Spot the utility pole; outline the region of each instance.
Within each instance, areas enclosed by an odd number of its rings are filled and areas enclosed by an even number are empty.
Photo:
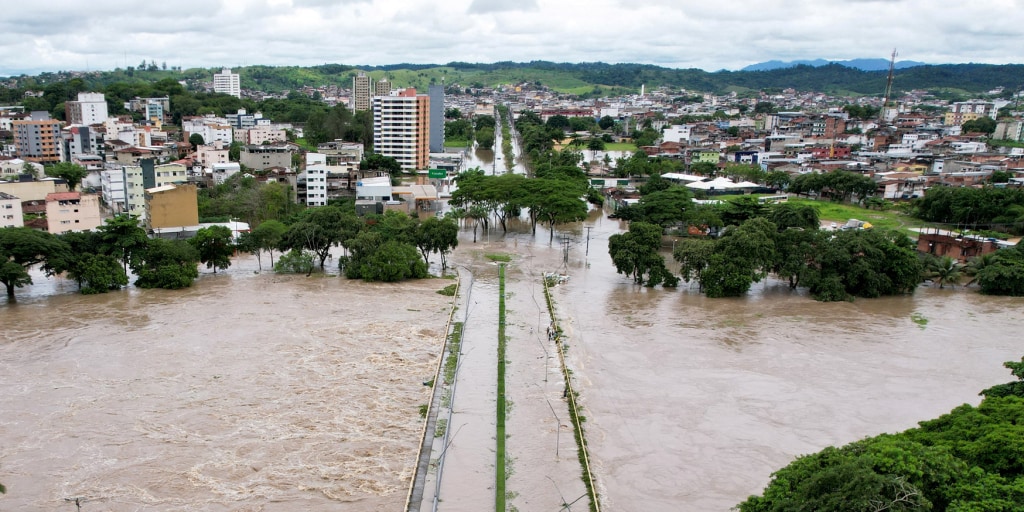
[[[563,235],[561,242],[563,247],[563,266],[567,268],[569,257],[569,251],[570,239],[568,235]]]
[[[593,228],[593,226],[586,226],[585,229],[587,230],[586,247],[585,255],[589,255],[589,240],[591,231]]]

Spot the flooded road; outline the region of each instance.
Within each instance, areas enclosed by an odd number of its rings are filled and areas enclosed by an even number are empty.
[[[33,290],[24,290],[17,305],[0,305],[0,478],[9,493],[0,497],[2,510],[75,510],[68,498],[83,497],[82,510],[401,510],[414,465],[421,424],[419,406],[428,402],[430,389],[422,384],[434,371],[451,300],[434,292],[449,282],[434,279],[399,285],[367,284],[335,277],[256,275],[254,259],[225,273],[201,276],[193,288],[177,291],[131,289],[106,295],[33,297]]]

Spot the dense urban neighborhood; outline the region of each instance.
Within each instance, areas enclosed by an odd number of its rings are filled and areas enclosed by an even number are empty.
[[[431,393],[419,407],[423,429],[415,467],[386,471],[411,482],[405,510],[424,510],[463,477],[495,499],[495,510],[529,509],[522,493],[530,468],[515,476],[517,437],[511,397],[532,396],[514,404],[519,418],[555,418],[554,429],[541,435],[558,445],[563,427],[576,456],[542,463],[561,479],[549,478],[566,510],[565,487],[598,512],[609,493],[614,450],[603,448],[593,469],[585,419],[587,407],[572,370],[598,351],[583,345],[582,336],[602,336],[572,318],[579,306],[559,304],[578,273],[588,274],[592,241],[605,252],[612,322],[634,329],[621,343],[663,321],[713,337],[733,298],[757,294],[763,302],[797,300],[816,308],[888,301],[947,290],[969,302],[1024,297],[1024,110],[1012,66],[930,67],[868,72],[833,65],[761,71],[706,73],[633,65],[514,64],[425,66],[276,68],[265,66],[187,70],[147,61],[115,71],[49,73],[0,79],[0,275],[12,312],[20,290],[47,279],[66,279],[88,296],[132,287],[182,290],[244,260],[247,273],[324,277],[315,294],[344,277],[362,286],[439,278],[445,302],[415,298],[446,317],[436,355],[389,354],[399,365],[436,356],[437,366],[422,383]],[[762,494],[738,504],[739,511],[826,510],[1019,510],[1024,498],[1021,433],[1024,392],[1019,380],[983,390],[984,400],[901,433],[880,435],[803,457],[775,473]],[[459,348],[485,337],[469,314],[494,316],[497,394],[463,399],[486,408],[489,430],[464,435],[489,444],[470,455],[453,450],[449,481],[441,479],[457,422],[473,424],[473,407],[454,408],[456,381],[474,390],[496,382]],[[360,298],[322,316],[403,314],[401,310],[339,313],[366,297],[398,293],[391,288],[359,288]],[[667,296],[680,297],[682,318],[706,308],[709,320],[657,318]],[[513,364],[517,360],[544,360],[544,393]],[[923,330],[929,319],[899,302],[878,302],[901,315]],[[300,301],[303,284],[266,280],[254,295],[279,286]],[[475,456],[491,472],[480,486],[465,469]],[[793,321],[829,323],[833,309]],[[507,343],[515,336],[531,341],[529,349]],[[1024,362],[1005,365],[1022,380]],[[638,301],[617,310],[624,293]],[[629,431],[627,445],[647,436]],[[547,389],[550,358],[555,389]]]
[[[1010,257],[986,256],[1011,245],[1024,226],[1024,127],[1018,109],[1020,92],[1000,86],[963,99],[930,91],[893,89],[893,73],[878,96],[840,96],[791,88],[718,93],[644,84],[630,94],[600,97],[601,87],[581,94],[561,93],[537,81],[502,84],[430,84],[425,93],[393,83],[386,72],[351,71],[351,87],[309,85],[273,93],[241,87],[268,74],[257,66],[246,79],[226,68],[204,77],[148,83],[132,78],[134,68],[106,75],[107,84],[91,89],[84,74],[8,79],[1,108],[3,226],[33,229],[56,235],[95,230],[107,219],[127,213],[149,236],[184,240],[215,223],[230,229],[231,242],[271,220],[292,224],[312,209],[334,205],[359,218],[392,211],[419,217],[436,216],[487,228],[528,212],[533,231],[543,221],[554,238],[555,226],[583,219],[586,200],[612,208],[615,217],[659,225],[661,234],[689,237],[675,248],[686,280],[696,279],[711,296],[738,295],[769,271],[811,288],[818,299],[911,292],[922,275],[965,271],[974,260],[1003,264],[975,278],[987,293],[1024,294]],[[792,240],[729,272],[704,260],[723,228],[776,211],[774,227],[782,237],[789,228],[817,230],[822,201],[906,214],[898,225],[910,228],[892,242],[910,251],[898,282],[855,292],[856,284],[837,290],[836,277],[821,276],[822,262],[798,264],[802,255],[785,253],[800,245],[818,247],[828,241]],[[679,282],[651,258],[620,252],[621,270],[650,285]],[[327,250],[316,242],[298,243],[279,247],[318,254],[322,267]],[[489,150],[500,140],[490,169],[481,169],[473,150]],[[842,228],[873,227],[866,220],[841,218]],[[152,63],[139,65],[138,72],[175,74]],[[26,277],[11,266],[7,293]],[[911,255],[913,249],[933,257],[922,270]],[[791,211],[804,207],[800,223],[779,220]],[[335,234],[322,243],[347,246],[348,239]],[[651,252],[661,249],[663,240],[658,236],[648,240]],[[46,261],[32,256],[16,262],[23,267]]]

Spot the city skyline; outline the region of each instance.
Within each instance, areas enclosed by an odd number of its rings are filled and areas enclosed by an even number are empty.
[[[453,61],[475,62],[526,61],[641,63],[676,68],[733,69],[768,60],[888,58],[893,48],[899,48],[899,59],[931,63],[1017,63],[1024,36],[1018,28],[1024,21],[1022,0],[981,0],[969,4],[920,0],[738,1],[697,5],[666,0],[649,0],[638,5],[624,0],[568,1],[542,0],[403,0],[189,0],[124,7],[123,3],[106,0],[85,3],[74,0],[57,0],[46,4],[16,4],[8,7],[0,26],[7,36],[0,44],[5,58],[0,64],[0,77],[65,70],[110,70],[155,61],[170,67],[195,68],[340,63],[353,65],[442,64]]]

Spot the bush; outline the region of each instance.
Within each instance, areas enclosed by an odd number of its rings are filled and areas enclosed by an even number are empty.
[[[293,249],[279,258],[274,267],[275,272],[280,273],[290,273],[297,274],[299,273],[310,274],[314,267],[314,259],[312,254],[306,251]]]

